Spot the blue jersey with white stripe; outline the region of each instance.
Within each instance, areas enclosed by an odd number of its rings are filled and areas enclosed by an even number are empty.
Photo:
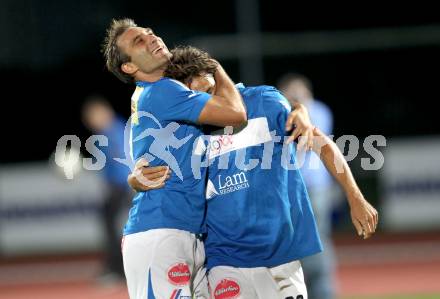
[[[190,90],[180,82],[167,78],[152,83],[146,82],[137,82],[137,86],[132,98],[132,116],[131,120],[132,128],[131,137],[132,155],[135,161],[144,156],[148,160],[151,166],[169,165],[172,171],[171,177],[163,188],[146,192],[140,192],[135,195],[124,231],[124,235],[157,228],[172,228],[184,230],[194,233],[202,233],[205,229],[206,203],[205,198],[206,168],[201,169],[201,174],[199,180],[194,177],[191,166],[191,158],[194,140],[202,134],[201,127],[196,123],[203,108],[211,96],[206,93],[195,92]]]
[[[290,111],[290,106],[287,101],[275,88],[268,86],[248,87],[239,87],[247,109],[248,123],[244,129],[234,135],[224,136],[212,136],[210,141],[209,156],[213,163],[209,168],[207,191],[208,208],[207,219],[208,234],[205,243],[208,269],[221,265],[237,267],[273,267],[320,252],[322,248],[307,192],[299,170],[288,170],[282,166],[284,129],[286,120]],[[285,146],[285,155],[292,165],[295,153],[294,146]],[[281,137],[278,141],[275,135]]]

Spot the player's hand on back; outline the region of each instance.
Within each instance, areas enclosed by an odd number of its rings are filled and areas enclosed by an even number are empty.
[[[138,192],[146,191],[163,188],[166,180],[170,177],[170,170],[168,166],[164,166],[150,167],[148,163],[149,162],[142,158],[136,162],[135,167],[132,173],[128,175],[127,181],[131,188]]]
[[[313,133],[314,127],[311,122],[307,109],[304,105],[296,102],[293,106],[294,110],[290,113],[286,122],[286,131],[290,131],[294,126],[295,128],[286,142],[289,143],[297,139],[298,139],[298,151],[304,151],[311,150],[313,146],[314,132]]]
[[[376,209],[360,194],[349,196],[350,212],[352,221],[357,231],[358,235],[366,239],[370,237],[375,233],[378,223],[378,213]]]

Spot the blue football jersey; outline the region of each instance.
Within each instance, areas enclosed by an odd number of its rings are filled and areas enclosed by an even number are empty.
[[[171,177],[162,189],[140,192],[135,195],[124,231],[124,235],[157,228],[172,228],[184,230],[194,233],[201,233],[205,231],[206,202],[205,198],[206,168],[201,169],[201,178],[195,178],[192,171],[191,162],[194,140],[202,134],[201,127],[196,123],[203,108],[211,96],[209,94],[192,91],[180,82],[167,78],[163,78],[156,82],[137,82],[137,86],[132,98],[131,137],[132,156],[134,160],[144,157],[148,160],[151,166],[168,165],[172,171]]]
[[[299,170],[288,170],[282,166],[282,159],[287,155],[290,165],[295,158],[295,151],[293,145],[283,147],[286,121],[291,108],[287,101],[275,88],[268,86],[248,87],[238,86],[247,108],[248,123],[246,127],[233,135],[212,135],[207,153],[212,163],[209,167],[206,197],[208,201],[207,224],[208,231],[205,246],[208,269],[221,265],[237,267],[272,267],[305,257],[320,252],[322,248],[307,192]]]

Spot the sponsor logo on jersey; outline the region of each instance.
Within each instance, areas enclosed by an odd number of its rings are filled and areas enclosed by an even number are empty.
[[[209,178],[207,183],[206,190],[206,199],[210,199],[215,196],[219,194],[215,187],[213,183]]]
[[[184,290],[180,289],[175,289],[172,294],[171,293],[170,299],[193,299],[191,298],[193,297],[189,296],[182,295],[182,291]]]
[[[247,188],[249,188],[249,183],[247,179],[246,175],[244,171],[243,171],[230,176],[225,176],[219,175],[218,178],[218,184],[219,188],[218,193],[221,195],[233,192]]]
[[[218,136],[215,136],[211,138],[209,145],[210,152],[210,156],[215,156],[222,153],[222,152],[226,152],[228,149],[233,148],[234,139],[234,135],[222,135]]]
[[[246,173],[243,171],[230,176],[226,176],[218,175],[217,179],[218,181],[218,191],[213,183],[209,178],[208,180],[206,190],[206,199],[210,199],[218,195],[222,195],[234,192],[240,190],[245,189],[250,187],[249,183],[246,176]]]
[[[170,267],[168,271],[168,279],[172,284],[180,286],[186,285],[189,283],[191,274],[188,265],[184,263],[179,263]]]
[[[250,119],[245,127],[239,132],[235,134],[231,135],[215,135],[211,136],[209,142],[208,151],[209,159],[213,159],[218,156],[225,154],[229,152],[238,150],[253,146],[261,145],[263,143],[271,141],[272,139],[269,129],[268,122],[266,117],[259,117],[261,118]]]
[[[231,279],[223,279],[216,287],[214,291],[214,298],[217,299],[232,299],[238,297],[240,294],[240,288],[239,284],[235,281]]]

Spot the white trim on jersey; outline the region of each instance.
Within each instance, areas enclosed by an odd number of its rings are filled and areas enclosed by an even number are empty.
[[[131,116],[130,119],[131,120],[130,125],[131,126],[129,138],[129,145],[131,160],[134,161],[133,146],[133,135],[132,130],[133,132],[133,126],[137,125],[139,123],[138,112],[138,105],[139,99],[141,95],[144,90],[144,87],[138,86],[137,86],[131,98],[133,111]]]
[[[187,86],[181,82],[177,80],[173,79],[170,78],[170,81],[174,82],[181,86],[190,91],[191,91],[195,92],[187,87],[189,86]]]

